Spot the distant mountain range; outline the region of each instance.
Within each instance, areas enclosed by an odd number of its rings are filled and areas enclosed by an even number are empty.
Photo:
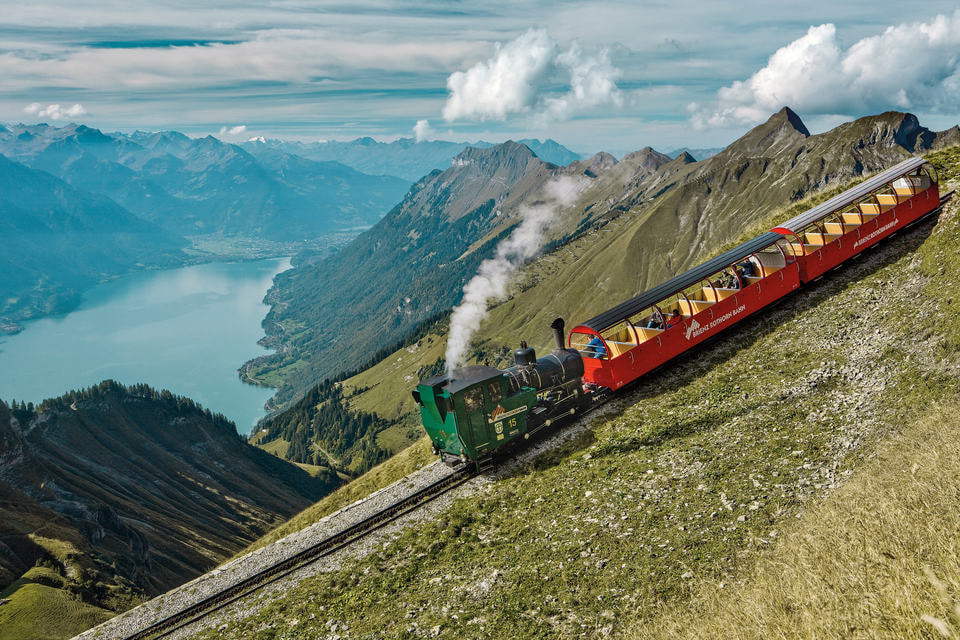
[[[675,158],[683,153],[687,153],[696,160],[699,161],[704,160],[724,150],[724,147],[704,148],[692,148],[684,147],[665,152],[670,158]]]
[[[172,232],[184,236],[213,233],[281,240],[296,240],[374,223],[405,193],[409,183],[395,177],[366,175],[336,161],[319,162],[277,151],[256,158],[239,147],[211,137],[191,138],[174,131],[109,135],[81,124],[61,127],[15,125],[0,133],[0,153],[33,169],[43,170],[78,188],[109,198],[129,211]]]
[[[110,381],[45,402],[40,407],[0,404],[0,591],[5,591],[4,615],[29,612],[34,637],[57,637],[42,626],[53,623],[61,633],[77,615],[75,633],[133,604],[138,598],[159,594],[206,571],[340,484],[336,477],[312,477],[302,470],[242,441],[233,423],[198,407],[192,401],[140,385],[128,388]]]
[[[469,147],[482,149],[492,147],[495,143],[479,141],[473,143],[441,141],[417,141],[412,138],[402,138],[389,143],[379,142],[369,137],[362,137],[348,142],[330,141],[305,143],[259,138],[253,139],[241,145],[246,151],[258,156],[263,150],[272,149],[319,161],[337,161],[368,174],[398,176],[413,183],[435,170],[445,171],[455,157]],[[523,139],[516,142],[526,145],[540,160],[562,166],[578,160],[582,157],[553,140]]]

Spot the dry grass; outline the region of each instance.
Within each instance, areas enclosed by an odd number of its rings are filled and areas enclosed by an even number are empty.
[[[960,406],[933,409],[882,448],[868,465],[821,505],[807,511],[738,584],[706,583],[689,608],[657,617],[653,624],[639,627],[636,638],[910,638],[931,637],[960,638]]]

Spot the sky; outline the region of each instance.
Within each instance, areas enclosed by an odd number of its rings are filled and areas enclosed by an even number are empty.
[[[497,142],[512,138],[552,138],[582,154],[605,150],[618,155],[649,145],[662,150],[724,146],[785,105],[794,109],[813,132],[824,131],[841,122],[890,109],[914,112],[925,126],[939,130],[960,123],[960,11],[955,0],[918,3],[808,0],[804,3],[738,2],[494,1],[442,2],[363,0],[342,3],[293,0],[227,2],[223,0],[39,0],[25,4],[0,0],[0,122],[80,122],[109,131],[176,129],[192,135],[212,134],[233,142],[257,136],[303,140],[348,139],[367,135],[386,142],[400,137]]]

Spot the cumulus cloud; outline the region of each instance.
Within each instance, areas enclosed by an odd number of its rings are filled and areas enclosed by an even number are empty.
[[[621,97],[615,81],[621,73],[611,63],[606,49],[587,54],[576,41],[564,50],[542,29],[531,29],[507,44],[497,44],[493,57],[477,63],[465,71],[458,71],[450,75],[447,81],[448,97],[442,112],[445,121],[470,120],[504,120],[513,114],[529,114],[536,120],[544,122],[568,119],[578,112],[606,104],[620,105]],[[551,92],[550,87],[558,78],[568,90],[558,95]]]
[[[951,16],[939,15],[929,22],[890,26],[882,34],[864,38],[844,50],[833,24],[811,26],[805,35],[776,51],[765,66],[746,80],[736,82],[718,91],[716,103],[711,105],[692,104],[689,108],[694,126],[702,127],[760,122],[786,104],[804,113],[818,115],[841,114],[853,115],[894,108],[943,113],[955,112],[960,93],[960,9]]]
[[[86,109],[82,105],[78,103],[64,109],[60,104],[50,104],[45,106],[36,102],[30,104],[24,108],[24,112],[35,116],[41,119],[59,120],[79,117],[88,113]]]
[[[445,355],[448,373],[464,364],[472,337],[488,313],[488,301],[505,297],[511,277],[519,268],[539,252],[544,234],[553,222],[561,208],[571,205],[584,187],[584,181],[568,176],[563,176],[547,183],[543,200],[537,204],[520,207],[521,223],[496,248],[494,257],[484,260],[479,267],[477,273],[463,288],[464,294],[460,304],[453,310]]]
[[[219,131],[219,136],[222,138],[231,138],[243,135],[247,130],[246,125],[237,125],[232,127],[222,126]]]
[[[428,120],[424,119],[422,120],[418,120],[413,128],[414,135],[417,142],[421,142],[429,139],[433,137],[434,133],[430,125]]]

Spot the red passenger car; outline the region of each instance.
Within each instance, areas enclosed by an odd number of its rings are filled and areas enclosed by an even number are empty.
[[[937,209],[940,203],[936,171],[921,158],[911,158],[765,233],[574,327],[567,338],[568,346],[577,349],[584,358],[585,384],[616,390],[756,312],[902,228]]]

